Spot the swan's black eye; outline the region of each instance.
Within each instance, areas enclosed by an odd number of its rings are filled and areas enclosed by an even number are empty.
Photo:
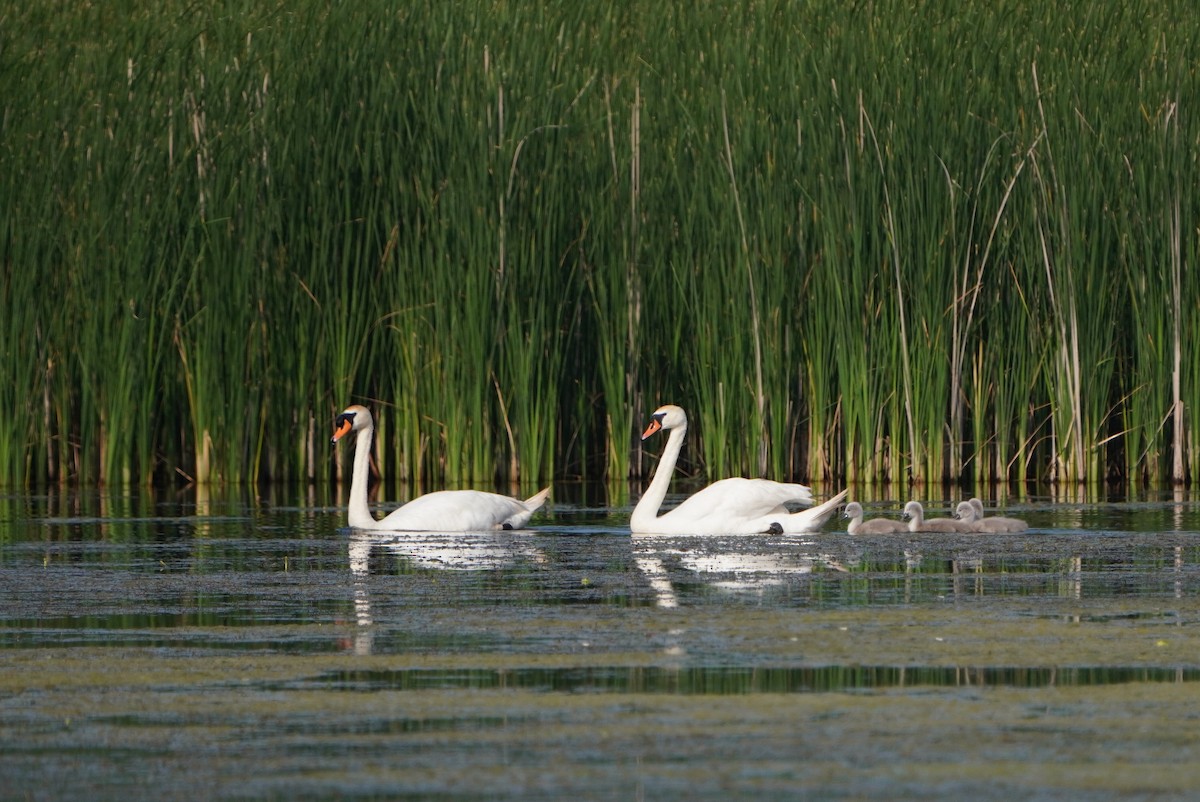
[[[335,420],[335,426],[339,427],[344,423],[349,423],[352,427],[356,413],[350,412],[344,412],[337,416]]]
[[[656,420],[660,425],[663,423],[666,413],[664,412],[657,412],[652,415],[652,419]]]

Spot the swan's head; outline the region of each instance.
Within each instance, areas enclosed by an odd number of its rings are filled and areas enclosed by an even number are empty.
[[[372,426],[373,422],[370,412],[364,407],[360,405],[351,405],[335,418],[333,435],[330,443],[336,443],[347,434]]]
[[[904,509],[903,516],[906,519],[923,519],[923,509],[921,504],[914,500],[907,503]]]
[[[687,415],[681,407],[674,405],[665,405],[658,408],[651,416],[652,420],[642,435],[643,441],[661,429],[670,429],[687,425]]]
[[[859,502],[849,502],[845,507],[843,517],[846,518],[851,519],[864,516],[863,509]]]
[[[969,501],[963,501],[958,504],[956,508],[956,517],[967,523],[973,523],[976,519],[976,511],[974,505]]]

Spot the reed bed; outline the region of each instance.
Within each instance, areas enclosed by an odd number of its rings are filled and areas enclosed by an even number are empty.
[[[426,486],[605,477],[616,486],[654,466],[637,438],[648,413],[665,401],[684,404],[694,421],[684,471],[847,482],[1190,482],[1200,475],[1200,356],[1188,345],[1200,336],[1198,184],[1200,11],[1188,3],[1066,4],[747,2],[730,6],[439,4],[224,3],[214,8],[173,2],[45,6],[1,2],[0,235],[0,483],[186,481],[225,483],[328,481],[343,471],[326,435],[332,415],[349,402],[370,403],[380,423],[376,463],[385,476]]]

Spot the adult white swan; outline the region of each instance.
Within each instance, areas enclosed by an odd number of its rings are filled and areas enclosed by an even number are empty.
[[[520,528],[526,525],[534,512],[541,507],[550,492],[548,487],[525,501],[497,494],[471,490],[439,491],[420,496],[392,512],[381,520],[376,520],[369,509],[367,501],[369,458],[374,429],[373,419],[369,411],[361,405],[351,405],[336,417],[331,443],[335,443],[351,432],[357,432],[348,513],[349,526],[356,529],[396,531],[427,531],[454,532]]]
[[[687,414],[679,406],[665,405],[655,411],[642,437],[643,441],[661,429],[670,430],[669,438],[651,482],[633,511],[630,521],[631,531],[635,534],[697,535],[796,533],[817,531],[836,511],[841,501],[848,494],[845,490],[820,505],[792,513],[784,504],[811,505],[814,501],[809,487],[798,484],[782,483],[763,479],[729,478],[710,484],[660,516],[658,511],[666,496],[687,428]]]

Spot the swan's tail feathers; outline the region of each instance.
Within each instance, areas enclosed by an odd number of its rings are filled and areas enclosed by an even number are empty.
[[[535,511],[541,507],[547,499],[550,492],[550,487],[547,487],[531,497],[525,500],[524,504],[531,512]]]
[[[808,510],[809,513],[819,513],[819,518],[814,525],[819,526],[823,526],[825,522],[834,515],[848,495],[848,489],[843,490],[828,500],[817,506]]]
[[[538,493],[522,502],[514,499],[512,501],[513,505],[521,508],[502,522],[501,529],[522,529],[532,517],[533,513],[543,505],[549,494],[551,488],[547,487]]]
[[[801,532],[814,532],[819,530],[836,512],[848,494],[848,488],[820,504],[790,515],[784,523],[785,530],[792,533]]]

